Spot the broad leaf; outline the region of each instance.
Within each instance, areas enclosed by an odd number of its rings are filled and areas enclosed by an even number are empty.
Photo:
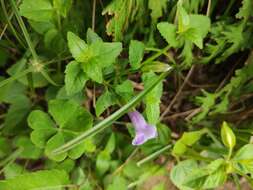
[[[151,124],[155,124],[159,121],[160,113],[160,99],[162,95],[163,85],[163,84],[161,81],[154,89],[147,94],[144,100],[145,102],[145,112],[147,116],[148,122]],[[142,78],[144,82],[144,88],[148,86],[152,81],[157,79],[158,77],[157,75],[152,72],[148,72],[150,73],[144,73],[142,77]]]
[[[96,114],[97,116],[101,115],[107,108],[117,103],[115,95],[114,96],[111,92],[107,91],[99,97],[96,103],[96,108],[95,106]]]
[[[51,3],[50,0],[35,0],[37,1],[31,0],[23,0],[21,5],[20,6],[20,14],[25,17],[31,20],[35,21],[39,21],[39,22],[43,21],[48,22],[52,21],[52,19],[54,11]]]
[[[66,90],[68,94],[68,95],[72,95],[76,93],[81,91],[84,87],[87,80],[88,79],[86,74],[83,71],[80,66],[80,64],[75,61],[71,61],[67,66],[65,72],[65,80]]]
[[[82,55],[84,51],[87,51],[88,47],[86,43],[80,38],[78,36],[71,32],[68,32],[67,34],[68,46],[71,53],[74,58],[78,61],[82,61]]]
[[[139,41],[135,40],[131,40],[129,48],[129,60],[130,64],[133,69],[137,69],[141,66],[140,64],[143,58],[144,53],[144,49],[145,47],[143,43]]]
[[[162,36],[171,47],[178,47],[179,43],[176,36],[176,26],[173,24],[171,24],[167,22],[161,22],[157,24],[157,27],[159,31]]]
[[[27,190],[44,189],[48,189],[61,190],[63,185],[68,185],[70,182],[68,176],[66,172],[62,170],[44,170],[32,173],[29,173],[17,176],[11,179],[0,181],[0,189],[3,190]]]
[[[130,80],[125,80],[124,82],[116,86],[115,89],[116,93],[126,102],[130,100],[134,95],[134,91],[132,83]]]

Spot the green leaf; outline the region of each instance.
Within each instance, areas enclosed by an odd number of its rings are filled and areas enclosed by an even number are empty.
[[[52,150],[53,150],[61,145],[65,143],[64,134],[61,132],[58,133],[48,140],[46,146],[45,150],[45,154],[51,159],[57,161],[62,161],[67,157],[68,153],[64,153],[57,155],[53,155],[51,154]]]
[[[116,93],[126,102],[128,102],[134,95],[134,91],[132,83],[130,80],[125,80],[124,82],[116,86],[115,89]]]
[[[68,173],[72,171],[73,170],[75,165],[75,161],[71,159],[67,159],[62,162],[57,162],[50,160],[46,160],[45,164],[45,168],[48,169],[53,169],[64,170]]]
[[[73,100],[61,100],[58,99],[49,101],[49,113],[52,115],[58,126],[51,120],[47,114],[41,111],[33,111],[30,115],[28,120],[29,126],[35,130],[32,131],[31,138],[36,146],[40,146],[45,148],[45,152],[48,157],[56,161],[60,161],[64,160],[68,156],[73,159],[78,159],[83,153],[88,152],[93,152],[96,148],[93,143],[92,139],[87,139],[80,145],[73,149],[67,153],[56,155],[51,154],[52,150],[63,144],[67,141],[72,139],[78,135],[83,131],[91,128],[93,121],[91,114]]]
[[[163,85],[163,84],[161,81],[153,90],[148,93],[144,100],[145,102],[146,107],[145,108],[145,112],[147,116],[148,122],[151,124],[155,124],[159,121],[160,113],[160,99],[162,95]],[[150,85],[150,82],[157,79],[158,77],[157,75],[152,72],[148,72],[150,73],[144,73],[142,77],[142,78],[144,82],[144,88],[145,88]]]
[[[226,175],[225,166],[225,160],[223,159],[218,159],[213,161],[208,165],[201,168],[200,169],[195,160],[186,160],[181,162],[173,168],[171,172],[171,176],[170,176],[173,183],[179,188],[183,190],[204,189],[215,189],[215,188],[220,186],[225,183],[227,174]]]
[[[172,181],[179,189],[184,190],[193,190],[193,189],[184,185],[183,184],[183,183],[187,177],[188,176],[192,174],[192,172],[193,172],[198,169],[198,166],[196,161],[194,160],[187,160],[180,162],[180,163],[173,167],[170,174],[170,178]]]
[[[151,17],[154,22],[156,22],[158,18],[162,16],[163,14],[163,10],[166,10],[167,0],[160,0],[152,1],[154,0],[149,0],[148,2],[148,6],[150,10],[151,8]]]
[[[65,80],[66,90],[68,95],[72,95],[76,93],[81,91],[84,87],[87,80],[88,79],[86,74],[85,74],[81,68],[79,63],[75,61],[71,61],[67,66],[65,72]]]
[[[97,52],[93,54],[97,55],[96,56],[97,61],[101,66],[102,68],[107,67],[114,63],[116,59],[120,54],[122,50],[122,43],[118,42],[96,42],[91,45],[91,48],[93,52]]]
[[[72,55],[76,60],[81,62],[84,58],[82,58],[82,55],[86,50],[87,52],[88,46],[83,40],[73,33],[72,32],[68,32],[67,35],[68,46],[70,51]]]
[[[198,47],[201,49],[203,48],[203,40],[206,36],[208,32],[210,29],[211,24],[210,23],[210,18],[206,16],[202,15],[190,15],[190,28],[185,32],[184,37],[192,42]]]
[[[109,169],[110,165],[111,158],[109,152],[108,152],[104,150],[105,151],[101,151],[98,155],[96,161],[96,169],[99,175],[101,176]]]
[[[21,5],[20,6],[20,14],[25,17],[34,21],[38,21],[41,22],[45,21],[46,22],[50,22],[52,21],[53,13],[53,8],[49,0],[35,0],[37,1],[31,0],[23,0]]]
[[[103,42],[102,38],[99,37],[97,33],[96,33],[90,28],[89,27],[86,34],[86,38],[87,42],[89,45],[96,42]]]
[[[51,119],[48,114],[44,113],[44,112],[39,110],[35,110],[30,113],[28,119],[28,125],[33,129],[34,129],[31,134],[31,140],[37,147],[41,148],[45,147],[46,143],[46,142],[56,131],[57,130],[53,128],[54,124],[54,123]]]
[[[113,179],[112,185],[111,183],[106,189],[107,190],[124,190],[128,189],[127,186],[127,182],[123,177],[117,176]]]
[[[10,154],[12,150],[11,149],[11,144],[7,138],[1,137],[0,138],[0,158],[2,158]]]
[[[185,178],[183,184],[191,188],[196,189],[214,189],[224,184],[226,180],[227,176],[225,168],[225,160],[223,159],[219,159],[212,161],[210,164],[202,168],[198,168]]]
[[[187,146],[191,146],[197,142],[202,136],[205,132],[204,130],[200,130],[198,131],[188,132],[184,132],[183,136],[178,140],[177,141],[174,146],[173,149],[172,154],[177,155],[181,155],[187,150]]]
[[[204,183],[202,187],[204,188],[202,189],[212,189],[222,186],[225,182],[227,178],[227,175],[225,169],[221,169],[223,168],[219,169],[215,172],[207,176]]]
[[[72,4],[72,0],[53,0],[53,4],[55,9],[64,17],[66,17],[68,12],[70,9]]]
[[[63,188],[61,187],[70,183],[67,173],[61,170],[44,170],[36,172],[30,173],[29,173],[17,176],[11,179],[5,180],[0,181],[0,189],[5,190],[25,190],[44,189],[50,189],[59,190]]]
[[[227,122],[224,121],[222,124],[221,133],[222,140],[224,145],[230,149],[232,150],[236,144],[236,139],[235,135],[232,130],[227,123]]]
[[[34,146],[29,138],[24,136],[18,136],[18,137],[14,139],[14,144],[18,147],[23,148],[23,150],[19,156],[19,158],[28,159],[39,159],[41,155],[42,151],[42,150]]]
[[[104,92],[106,93],[104,93],[100,96],[96,102],[96,108],[95,106],[96,114],[97,116],[101,115],[107,108],[111,106],[116,104],[116,102],[117,102],[115,97],[111,92],[107,91]]]
[[[249,174],[253,175],[253,144],[247,144],[245,145],[237,151],[235,155],[232,160],[233,166],[235,169],[246,175]]]
[[[145,45],[141,42],[136,40],[131,40],[129,48],[129,60],[130,64],[133,69],[137,69],[142,65],[140,65],[143,58]]]
[[[178,47],[179,44],[176,36],[176,26],[173,24],[171,24],[167,22],[161,22],[157,24],[157,27],[159,31],[162,36],[171,47]]]
[[[178,32],[181,33],[187,30],[188,30],[188,29],[190,25],[190,18],[188,14],[181,4],[179,2],[177,5],[178,22]]]
[[[29,112],[31,107],[31,103],[29,99],[25,96],[24,95],[21,95],[17,96],[10,106],[7,113],[5,117],[4,124],[3,122],[4,127],[3,132],[7,134],[11,134],[15,132],[15,131],[19,129],[18,127],[20,127],[23,125],[26,118]]]
[[[26,173],[26,171],[23,166],[20,165],[15,163],[15,162],[8,164],[3,168],[5,179],[10,179],[22,174],[22,173]]]
[[[114,150],[115,148],[116,142],[115,135],[116,134],[112,133],[108,141],[104,150],[109,153],[111,154]]]
[[[76,114],[78,108],[79,108],[77,104],[76,103],[72,101],[56,100],[51,100],[49,103],[49,112],[53,117],[56,122],[61,128],[65,127],[66,123],[68,123],[74,116],[74,114]]]
[[[89,78],[90,78],[96,82],[101,83],[103,82],[103,74],[102,69],[101,62],[97,61],[99,60],[95,58],[91,58],[90,60],[89,58],[89,62],[85,62],[81,64],[83,70]]]
[[[253,15],[252,10],[253,4],[251,0],[243,0],[242,2],[242,6],[241,6],[239,11],[236,15],[236,18],[242,19],[242,18],[246,20],[251,16]]]

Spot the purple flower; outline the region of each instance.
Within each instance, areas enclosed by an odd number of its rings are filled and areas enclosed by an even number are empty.
[[[146,142],[148,140],[157,137],[157,132],[156,127],[148,124],[145,120],[143,116],[138,111],[134,111],[129,113],[128,114],[135,129],[135,137],[132,142],[133,145],[140,145]]]

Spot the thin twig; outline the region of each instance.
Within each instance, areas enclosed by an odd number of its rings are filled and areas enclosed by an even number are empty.
[[[194,112],[198,111],[200,111],[198,110],[202,108],[196,108],[182,112],[173,114],[166,117],[165,116],[163,120],[169,120],[177,118],[177,117],[181,117],[186,116]]]
[[[181,95],[182,91],[187,83],[191,76],[194,71],[195,67],[195,65],[193,65],[189,71],[183,83],[177,93],[172,100],[166,109],[162,114],[160,118],[161,121],[167,113],[169,113],[171,108],[177,100],[180,95]]]
[[[95,23],[96,9],[96,0],[93,0],[93,4],[92,15],[92,30],[95,31]]]
[[[206,16],[210,17],[208,16],[210,16],[211,2],[213,0],[208,0],[208,4],[206,14]]]

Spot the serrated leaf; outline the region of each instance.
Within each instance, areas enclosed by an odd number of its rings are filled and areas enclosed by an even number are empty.
[[[53,9],[51,2],[48,0],[35,0],[37,1],[31,0],[23,0],[21,5],[20,6],[20,14],[25,17],[34,21],[44,22],[42,21],[48,22],[52,21],[53,13],[54,12]]]
[[[87,42],[89,45],[96,42],[103,42],[102,38],[99,37],[97,33],[96,33],[90,28],[89,27],[86,34],[86,38]]]
[[[72,55],[76,60],[81,62],[83,60],[82,55],[84,52],[88,50],[88,45],[84,42],[86,41],[84,41],[75,34],[71,32],[68,32],[67,34],[68,46],[70,51]]]
[[[145,45],[141,42],[136,40],[131,40],[129,48],[129,60],[130,64],[133,69],[137,69],[141,66],[140,64],[143,58]]]
[[[11,179],[5,180],[0,181],[0,189],[3,190],[24,190],[45,189],[50,189],[59,190],[63,188],[61,187],[70,183],[68,176],[66,172],[62,170],[43,170],[41,171],[34,172],[32,173],[28,173],[21,175],[15,177]]]
[[[145,102],[145,112],[147,116],[147,119],[150,124],[155,124],[159,121],[160,111],[160,99],[162,95],[163,85],[163,84],[161,81],[154,89],[147,94],[144,100]],[[158,76],[152,72],[148,72],[150,73],[144,73],[142,77],[142,78],[144,82],[144,88],[148,86],[149,86],[150,82],[151,82],[157,78]]]
[[[176,26],[173,24],[171,24],[167,22],[161,22],[157,24],[157,27],[159,31],[162,36],[171,47],[178,47],[179,44],[176,36]]]
[[[91,48],[93,52],[97,52],[93,54],[97,55],[96,56],[97,61],[98,61],[102,68],[107,67],[114,63],[116,59],[120,54],[120,53],[122,50],[122,43],[118,42],[96,42],[91,45]]]
[[[81,91],[85,85],[85,83],[88,79],[86,74],[85,74],[81,68],[79,63],[75,61],[71,61],[67,66],[65,72],[65,80],[66,90],[68,95],[72,95],[76,93]]]
[[[107,108],[117,103],[116,98],[111,92],[107,91],[101,95],[96,102],[96,108],[95,106],[96,114],[97,116],[101,115]]]
[[[125,80],[124,82],[116,86],[115,89],[116,93],[126,102],[130,100],[134,95],[134,91],[132,83],[130,80]]]
[[[242,19],[243,18],[246,20],[251,16],[253,15],[252,10],[253,6],[253,2],[250,0],[243,0],[242,2],[242,6],[241,6],[239,11],[236,15],[236,18]]]
[[[100,64],[101,64],[101,62],[97,62],[99,61],[95,58],[91,58],[89,61],[89,62],[82,63],[81,65],[83,70],[89,78],[90,78],[94,81],[98,83],[102,83],[103,81],[103,75],[102,68]]]
[[[151,8],[151,17],[154,22],[156,22],[158,18],[162,16],[163,14],[163,10],[166,10],[167,0],[159,0],[153,1],[155,0],[149,0],[148,2],[148,6],[150,10]]]

